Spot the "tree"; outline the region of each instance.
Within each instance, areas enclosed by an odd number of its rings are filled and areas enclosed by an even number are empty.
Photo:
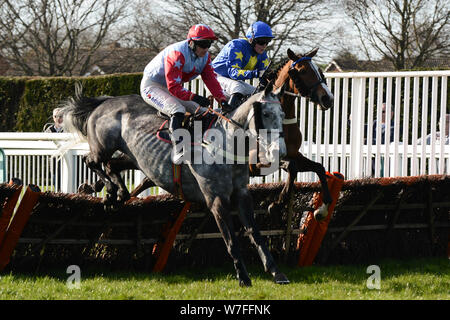
[[[58,76],[65,75],[84,74],[95,61],[95,53],[102,44],[108,39],[108,31],[125,17],[126,1],[96,0],[97,1],[79,0],[0,0],[0,54],[11,64],[22,71],[24,75]]]
[[[397,70],[422,66],[427,59],[435,57],[448,55],[450,46],[450,3],[446,0],[343,0],[347,15],[351,18],[358,31],[363,50],[370,60],[376,55],[391,61]]]
[[[139,25],[147,30],[147,34],[154,35],[157,39],[162,33],[168,39],[179,41],[185,39],[189,27],[198,23],[204,23],[212,27],[219,39],[211,49],[212,55],[217,54],[220,48],[232,39],[244,36],[251,23],[259,20],[268,23],[272,28],[276,37],[269,47],[271,57],[276,58],[281,53],[284,58],[286,48],[291,46],[295,49],[300,49],[306,52],[311,46],[317,44],[316,39],[322,38],[321,30],[315,27],[315,23],[330,13],[326,6],[327,0],[296,0],[292,1],[278,0],[231,0],[227,1],[211,0],[168,0],[164,2],[165,8],[162,21],[155,26],[155,19],[147,19],[139,15]]]

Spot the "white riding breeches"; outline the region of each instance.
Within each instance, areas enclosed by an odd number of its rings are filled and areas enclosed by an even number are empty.
[[[221,76],[217,74],[217,79],[219,82],[224,92],[228,99],[232,94],[236,93],[240,93],[246,96],[252,95],[254,92],[256,88],[253,86],[243,81],[239,80],[235,80]]]
[[[145,102],[156,108],[156,109],[169,116],[173,115],[175,113],[184,113],[187,111],[193,115],[199,106],[200,105],[193,101],[185,101],[177,98],[171,94],[167,88],[160,84],[156,82],[148,81],[142,81],[140,91],[141,95]],[[204,110],[203,108],[200,109]]]

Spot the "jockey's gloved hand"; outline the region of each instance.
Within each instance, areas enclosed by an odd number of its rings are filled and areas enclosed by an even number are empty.
[[[210,101],[209,99],[199,95],[195,94],[191,101],[193,101],[199,104],[200,106],[205,107],[209,107],[210,105]]]
[[[266,70],[264,69],[262,70],[254,70],[253,73],[254,78],[261,78],[264,74]]]
[[[228,102],[224,100],[225,101],[221,101],[220,104],[222,110],[227,113],[232,111],[233,110],[232,106],[230,106]]]

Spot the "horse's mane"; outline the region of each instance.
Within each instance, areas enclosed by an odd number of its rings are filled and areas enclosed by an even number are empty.
[[[112,97],[110,96],[88,97],[83,94],[83,89],[82,84],[76,83],[75,88],[75,95],[68,98],[59,105],[62,109],[65,118],[64,121],[65,130],[69,132],[76,132],[81,133],[85,138],[87,135],[87,120],[90,115],[94,109],[104,102]]]
[[[282,60],[279,64],[276,70],[272,72],[274,72],[278,77],[278,75],[282,68],[284,68],[284,66],[291,60],[288,58],[286,58]]]

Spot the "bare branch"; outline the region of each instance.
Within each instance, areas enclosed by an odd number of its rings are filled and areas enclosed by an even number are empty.
[[[109,30],[125,16],[126,1],[99,0],[95,1],[81,0],[1,0],[0,5],[0,12],[2,16],[0,24],[0,54],[11,64],[21,69],[24,75],[43,75],[41,76],[83,74],[91,64],[94,54],[107,38]]]
[[[414,68],[423,65],[427,59],[448,53],[450,46],[449,32],[450,4],[444,0],[381,0],[354,0],[350,1],[342,0],[347,14],[352,20],[358,31],[362,46],[369,58],[374,56],[374,52],[392,62],[396,69]]]

